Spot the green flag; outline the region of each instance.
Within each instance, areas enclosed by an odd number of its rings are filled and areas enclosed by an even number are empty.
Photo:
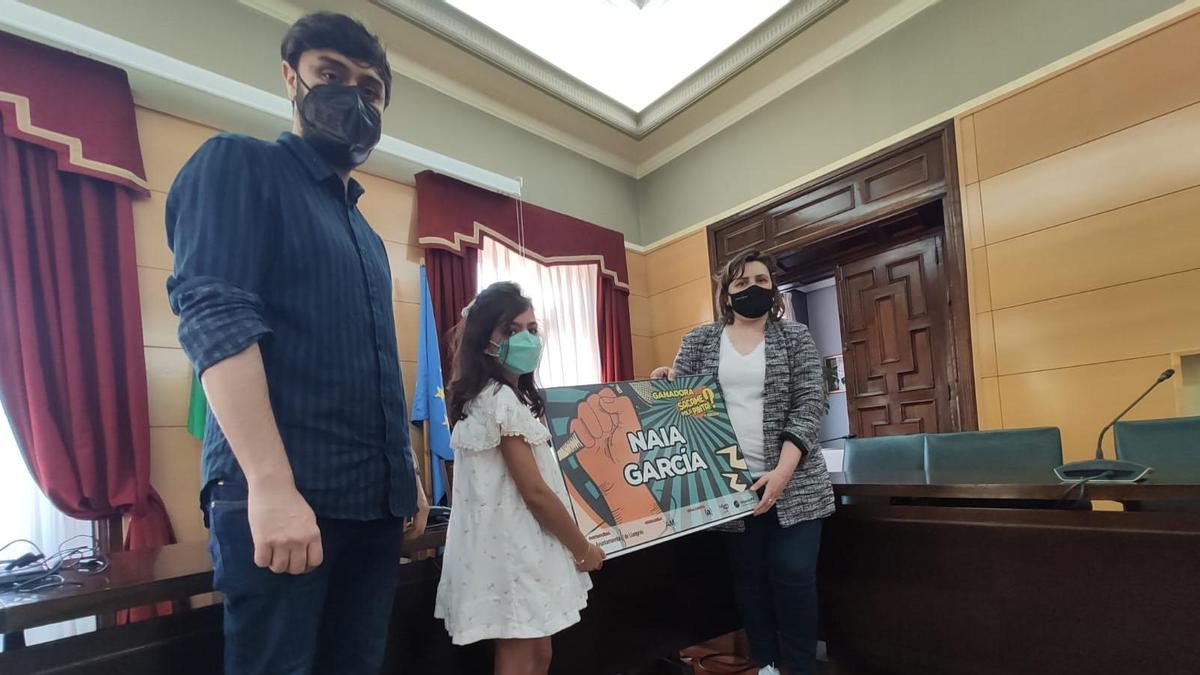
[[[203,440],[206,425],[207,403],[205,393],[198,378],[194,374],[191,390],[187,423],[187,429],[189,433],[198,439]]]

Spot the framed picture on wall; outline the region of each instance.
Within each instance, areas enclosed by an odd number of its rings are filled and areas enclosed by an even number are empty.
[[[842,393],[846,391],[843,355],[839,354],[825,357],[823,363],[823,375],[826,392],[830,394],[837,393]]]

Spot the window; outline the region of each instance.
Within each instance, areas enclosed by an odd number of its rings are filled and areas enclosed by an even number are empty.
[[[0,515],[0,546],[22,539],[31,541],[48,555],[59,550],[62,543],[80,536],[93,536],[92,522],[72,519],[58,511],[36,485],[20,452],[6,413],[0,407]],[[26,644],[35,644],[94,630],[96,620],[89,618],[26,630]],[[28,544],[16,543],[0,553],[0,559],[13,559],[31,550]]]
[[[545,347],[537,375],[539,386],[548,387],[590,384],[601,381],[601,373],[597,319],[598,269],[595,264],[545,266],[492,238],[485,237],[478,261],[478,291],[497,281],[515,281],[533,302]]]

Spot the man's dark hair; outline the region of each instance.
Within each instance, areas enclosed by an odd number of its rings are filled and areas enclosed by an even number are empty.
[[[281,44],[281,57],[294,69],[298,68],[300,57],[305,51],[317,49],[329,49],[340,53],[360,64],[366,64],[375,70],[385,86],[384,98],[385,106],[390,102],[392,76],[385,49],[376,36],[370,33],[362,23],[342,14],[330,12],[315,12],[303,16],[290,27]]]

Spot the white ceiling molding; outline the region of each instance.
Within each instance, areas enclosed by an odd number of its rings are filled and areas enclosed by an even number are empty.
[[[794,0],[770,18],[639,113],[632,110],[547,62],[520,45],[447,3],[424,0],[370,0],[375,4],[449,41],[481,59],[496,66],[635,139],[641,139],[787,40],[825,16],[848,0]]]
[[[0,0],[0,29],[51,46],[69,51],[121,68],[128,73],[136,104],[224,130],[266,137],[291,128],[292,106],[288,99],[262,90],[14,0]],[[385,134],[363,168],[366,172],[410,183],[417,172],[429,169],[495,192],[516,196],[522,193],[519,179],[506,177]]]
[[[390,68],[396,73],[542,138],[631,177],[637,176],[637,166],[633,161],[592,144],[580,140],[574,136],[523,112],[517,110],[410,59],[388,47],[387,52]],[[309,11],[287,0],[237,0],[241,5],[289,26]]]

